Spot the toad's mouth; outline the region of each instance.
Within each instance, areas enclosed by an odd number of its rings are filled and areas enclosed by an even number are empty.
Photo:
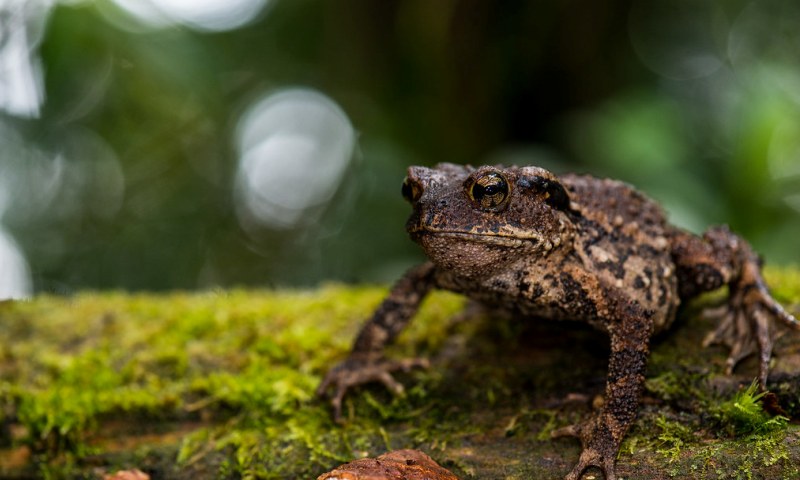
[[[423,228],[417,228],[409,231],[411,236],[415,241],[420,242],[425,236],[429,236],[441,238],[448,238],[456,240],[495,245],[512,248],[531,247],[536,245],[540,242],[540,238],[531,236],[520,237],[507,234],[488,232],[477,233],[471,232],[440,230],[434,230]]]

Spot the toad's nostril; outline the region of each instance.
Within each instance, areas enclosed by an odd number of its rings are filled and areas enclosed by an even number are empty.
[[[402,185],[401,192],[403,196],[408,202],[413,203],[417,202],[421,196],[423,191],[422,187],[419,182],[408,177],[407,177]]]

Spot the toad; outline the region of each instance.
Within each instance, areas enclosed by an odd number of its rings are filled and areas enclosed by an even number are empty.
[[[414,209],[405,227],[413,240],[422,246],[430,261],[409,270],[396,284],[359,333],[348,357],[328,372],[317,390],[321,397],[330,393],[335,419],[341,420],[342,398],[351,387],[376,380],[397,393],[404,389],[391,373],[427,364],[426,359],[392,359],[384,357],[384,349],[412,319],[426,293],[435,288],[458,292],[487,305],[510,311],[523,318],[583,321],[608,334],[611,347],[603,407],[585,422],[562,430],[582,441],[582,454],[565,479],[576,480],[591,466],[599,468],[608,480],[615,479],[615,460],[621,443],[636,416],[645,377],[651,337],[674,323],[678,306],[697,295],[728,285],[728,303],[712,312],[720,322],[704,343],[719,343],[731,348],[726,364],[728,374],[746,356],[756,353],[759,361],[758,383],[765,391],[772,348],[772,324],[778,322],[799,329],[800,323],[772,298],[761,275],[759,257],[746,242],[725,227],[715,227],[698,236],[668,224],[660,206],[630,186],[619,181],[570,174],[559,176],[535,166],[505,168],[496,166],[472,167],[441,163],[433,168],[410,167],[401,192]]]

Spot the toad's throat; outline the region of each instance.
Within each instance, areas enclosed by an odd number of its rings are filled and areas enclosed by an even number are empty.
[[[427,235],[431,236],[449,238],[457,240],[465,241],[509,247],[529,247],[537,244],[542,240],[539,237],[527,235],[527,236],[514,235],[506,233],[484,232],[479,233],[450,230],[439,230],[420,227],[408,231],[416,241]]]

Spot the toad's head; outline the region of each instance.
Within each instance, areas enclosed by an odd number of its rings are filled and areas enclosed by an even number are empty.
[[[438,267],[469,277],[492,274],[523,256],[539,255],[543,256],[571,246],[574,231],[568,194],[555,175],[539,167],[514,167],[484,166],[477,168],[444,163],[431,168],[411,166],[401,192],[415,209],[406,224],[407,231]]]

